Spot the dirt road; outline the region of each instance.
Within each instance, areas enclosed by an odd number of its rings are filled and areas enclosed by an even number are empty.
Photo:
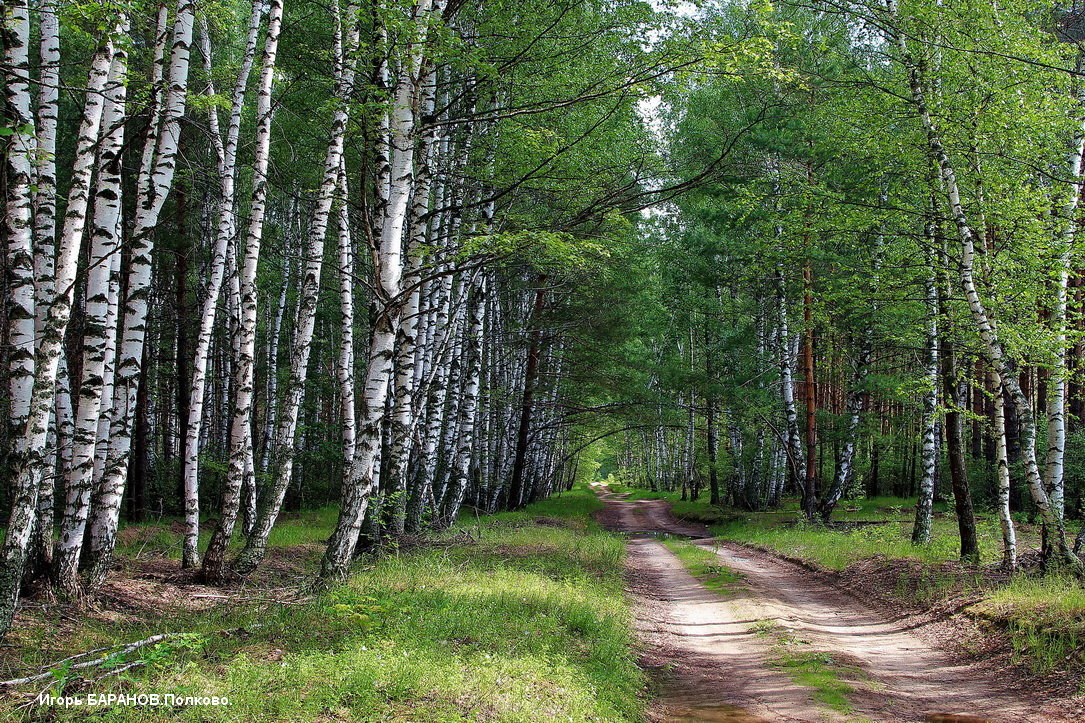
[[[1032,699],[1013,690],[1010,678],[976,664],[962,665],[929,641],[930,629],[919,635],[908,620],[892,619],[806,569],[744,546],[710,539],[706,528],[674,519],[665,501],[626,500],[604,492],[603,524],[629,535],[629,586],[636,603],[638,632],[644,647],[642,661],[661,683],[661,703],[655,718],[666,721],[731,721],[737,723],[761,721],[1076,721],[1057,704]],[[728,595],[706,588],[658,538],[663,535],[685,536],[719,555],[720,563],[744,578]],[[824,653],[836,680],[848,688],[846,705],[829,706],[818,688],[780,665],[781,639],[802,652]]]

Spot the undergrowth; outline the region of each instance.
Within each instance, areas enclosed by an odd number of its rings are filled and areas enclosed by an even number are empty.
[[[1016,651],[1024,662],[1040,673],[1069,668],[1075,668],[1080,671],[1085,667],[1085,589],[1080,581],[1067,576],[1054,575],[1045,577],[1017,575],[1006,585],[991,591],[985,599],[974,607],[974,614],[994,621],[1006,630]]]
[[[291,720],[533,721],[538,720],[621,721],[642,719],[644,681],[633,654],[630,615],[622,590],[623,539],[603,530],[588,517],[600,504],[587,489],[580,488],[523,510],[464,521],[433,546],[372,560],[346,583],[300,605],[280,605],[268,610],[225,609],[133,625],[99,627],[82,633],[83,643],[131,640],[165,630],[191,632],[190,643],[108,682],[108,692],[169,692],[177,695],[226,696],[231,705],[176,708],[120,707],[90,709],[30,706],[21,711],[23,715],[69,720],[93,715],[96,720],[284,721]],[[10,698],[0,706],[0,717],[16,712],[17,698]],[[74,678],[68,685],[68,695],[81,691]],[[228,635],[216,631],[246,628]]]

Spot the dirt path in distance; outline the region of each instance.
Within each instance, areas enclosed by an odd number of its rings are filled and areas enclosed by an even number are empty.
[[[1014,679],[999,679],[1000,671],[959,663],[918,634],[906,620],[892,619],[804,568],[743,545],[710,539],[704,526],[674,519],[665,500],[626,500],[601,490],[606,506],[599,517],[604,525],[629,535],[628,579],[635,605],[638,635],[643,645],[642,663],[660,682],[661,703],[651,712],[656,721],[729,721],[737,723],[764,721],[985,721],[1000,722],[1077,721],[1059,702],[1036,700],[1013,688]],[[847,696],[853,711],[843,714],[815,702],[812,689],[796,683],[787,673],[773,666],[771,641],[750,631],[754,624],[767,625],[810,643],[807,649],[826,653],[846,671],[837,674],[852,690]],[[725,596],[702,585],[658,538],[664,535],[685,536],[719,555],[721,564],[745,577],[736,592]]]

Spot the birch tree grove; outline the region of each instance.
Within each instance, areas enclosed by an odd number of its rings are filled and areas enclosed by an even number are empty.
[[[1085,516],[1085,356],[1079,220],[1083,165],[1082,12],[1044,9],[1025,0],[732,3],[678,10],[639,1],[492,4],[454,0],[397,2],[87,3],[6,1],[2,13],[4,116],[0,129],[4,221],[2,344],[5,542],[0,547],[0,633],[15,625],[20,596],[69,602],[107,598],[143,553],[130,540],[160,534],[178,554],[177,582],[239,587],[294,553],[279,531],[301,511],[325,520],[308,572],[321,587],[346,579],[359,557],[417,546],[477,515],[524,508],[594,474],[746,511],[801,506],[802,524],[836,529],[857,497],[905,499],[911,543],[929,549],[953,529],[963,563],[1080,571],[1067,527]],[[1001,559],[982,560],[977,540],[1002,538]],[[1029,555],[1029,533],[1042,528],[1042,551]]]
[[[5,368],[8,372],[6,459],[12,482],[4,499],[10,510],[1,566],[4,629],[11,624],[22,580],[47,580],[69,598],[93,593],[111,578],[120,525],[153,513],[183,515],[182,567],[199,564],[204,515],[215,518],[199,575],[215,585],[249,573],[262,561],[283,506],[342,499],[340,520],[325,557],[323,576],[342,577],[356,551],[453,523],[464,503],[491,510],[504,503],[505,461],[488,456],[519,447],[520,494],[538,498],[558,489],[557,436],[529,430],[527,446],[508,436],[513,403],[521,408],[525,375],[518,326],[538,263],[571,270],[580,261],[565,251],[581,227],[636,203],[637,185],[624,170],[567,156],[600,140],[599,128],[620,108],[625,128],[639,128],[630,91],[689,59],[635,45],[623,29],[656,18],[638,3],[569,13],[541,3],[516,16],[517,35],[499,32],[507,11],[457,2],[298,8],[309,19],[289,34],[282,2],[253,2],[242,14],[224,6],[200,17],[192,1],[169,5],[85,6],[64,26],[65,3],[4,5]],[[561,168],[591,183],[581,205],[530,203],[529,185]],[[576,107],[557,146],[533,148],[525,159],[500,155],[564,110]],[[600,83],[598,56],[586,56],[552,73],[577,32],[602,49],[626,48]],[[339,428],[338,478],[313,474],[328,467],[309,447],[323,424]],[[337,278],[339,342],[325,345],[325,285]],[[553,339],[534,333],[531,356],[556,376],[562,364]],[[563,390],[558,375],[534,392],[539,404],[559,405]],[[336,370],[334,388],[312,370],[327,364]],[[77,88],[79,110],[59,90]]]
[[[912,543],[926,546],[939,537],[940,515],[956,516],[962,563],[980,563],[977,511],[990,510],[1003,542],[1002,567],[1018,566],[1021,522],[1040,525],[1045,569],[1082,570],[1067,541],[1067,519],[1083,516],[1068,490],[1081,488],[1070,462],[1080,441],[1081,343],[1073,341],[1080,261],[1076,247],[1081,184],[1080,70],[1083,17],[1078,4],[1056,7],[1027,2],[960,4],[931,1],[778,3],[763,16],[732,8],[716,12],[734,34],[761,33],[774,50],[736,82],[693,83],[673,96],[666,120],[674,173],[690,180],[712,163],[722,138],[735,140],[724,166],[732,176],[712,180],[677,198],[673,217],[652,219],[635,262],[643,284],[664,284],[663,300],[635,301],[623,328],[650,352],[653,362],[627,351],[622,358],[641,373],[637,394],[609,392],[624,411],[594,428],[627,446],[614,456],[619,479],[697,499],[704,482],[724,470],[718,502],[746,509],[774,508],[797,494],[809,521],[839,527],[833,511],[846,500],[885,495],[915,500]],[[693,333],[704,359],[691,365],[674,346]],[[815,479],[832,479],[816,501],[821,521],[809,512]],[[700,445],[707,449],[693,473],[684,471]],[[619,442],[597,444],[599,455]]]

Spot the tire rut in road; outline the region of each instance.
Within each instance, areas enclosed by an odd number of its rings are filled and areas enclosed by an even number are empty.
[[[629,534],[629,587],[634,598],[645,667],[657,671],[663,704],[654,714],[658,721],[814,721],[862,719],[878,721],[1073,721],[1058,706],[1024,697],[997,678],[997,671],[957,663],[898,620],[891,619],[806,569],[739,544],[708,539],[705,526],[674,519],[666,501],[618,499],[604,491],[600,494],[606,504],[600,520],[610,528]],[[837,661],[862,672],[847,681],[852,689],[847,697],[855,712],[846,716],[817,704],[808,688],[799,685],[775,666],[771,643],[750,628],[776,625]],[[716,552],[723,565],[745,576],[745,585],[726,598],[697,581],[670,550],[652,538],[665,534],[686,537]]]

